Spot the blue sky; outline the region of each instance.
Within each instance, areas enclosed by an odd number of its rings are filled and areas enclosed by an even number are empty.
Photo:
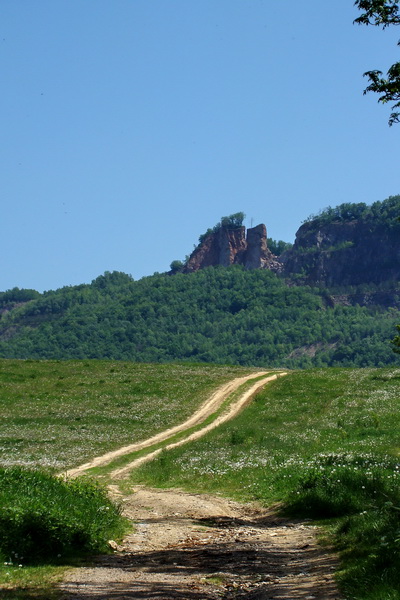
[[[1,143],[0,177],[2,217],[0,291],[17,286],[41,291],[90,281],[108,269],[130,273],[135,279],[168,270],[171,261],[189,255],[200,234],[217,223],[221,217],[241,210],[247,214],[246,225],[266,223],[269,237],[292,242],[303,219],[325,207],[349,201],[370,203],[400,193],[398,153],[400,126],[387,127],[390,108],[378,105],[376,95],[361,95],[367,83],[361,74],[375,68],[385,70],[398,59],[397,41],[400,31],[352,25],[359,13],[349,0],[52,0],[4,0],[0,3]]]

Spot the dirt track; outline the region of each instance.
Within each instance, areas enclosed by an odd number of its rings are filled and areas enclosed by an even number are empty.
[[[265,372],[257,372],[250,375],[234,379],[217,389],[203,405],[185,422],[145,440],[115,450],[95,458],[91,461],[61,474],[66,477],[75,477],[92,468],[109,464],[115,459],[126,454],[147,448],[164,441],[175,435],[201,423],[218,409],[227,398],[244,383],[250,380],[268,374]],[[237,414],[256,392],[268,382],[287,374],[283,372],[261,379],[237,401],[230,407],[228,411],[219,417],[208,426],[175,444],[167,446],[169,448],[199,437],[217,426],[222,422],[231,418]],[[134,461],[122,469],[117,469],[110,474],[114,478],[120,478],[126,476],[130,470],[145,461],[153,458],[162,450],[158,450],[151,454]]]
[[[157,490],[135,487],[132,494],[123,497],[115,486],[111,492],[123,502],[124,514],[135,522],[135,531],[126,538],[120,547],[114,544],[114,555],[99,557],[93,566],[73,570],[67,576],[61,588],[63,600],[259,600],[339,600],[333,579],[335,561],[333,556],[321,550],[315,540],[316,528],[306,523],[287,521],[279,518],[271,511],[252,505],[244,505],[218,497],[199,494],[189,494],[175,490]]]
[[[333,578],[336,563],[334,556],[321,549],[316,542],[314,527],[306,523],[288,521],[277,517],[274,512],[255,505],[244,505],[218,497],[201,494],[190,494],[176,490],[153,490],[137,485],[129,495],[122,495],[116,482],[110,486],[110,494],[122,503],[124,514],[134,522],[134,532],[127,536],[121,546],[110,542],[115,554],[98,557],[93,565],[70,571],[60,588],[63,600],[311,600],[340,600]],[[108,463],[118,456],[152,445],[203,421],[219,407],[227,397],[245,381],[264,374],[258,373],[237,379],[217,390],[188,421],[150,439],[107,454],[68,472],[68,476],[75,476],[94,466]],[[212,423],[168,447],[183,443],[202,435],[239,412],[255,393],[269,381],[277,377],[273,375],[259,380]],[[116,480],[124,477],[143,460],[138,458],[122,469],[115,469],[111,475]],[[144,460],[149,460],[156,455],[158,451],[146,456]]]

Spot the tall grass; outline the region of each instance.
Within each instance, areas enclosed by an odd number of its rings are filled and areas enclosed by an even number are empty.
[[[126,527],[118,507],[110,501],[105,490],[96,483],[85,480],[64,481],[46,472],[27,470],[20,467],[0,470],[0,559],[9,566],[60,562],[90,553],[106,551],[108,549],[107,540],[121,535]]]
[[[332,531],[336,548],[343,553],[343,568],[339,578],[346,597],[359,599],[400,598],[400,466],[397,460],[352,459],[348,462],[345,457],[337,457],[337,460],[323,461],[302,476],[291,496],[287,498],[285,508],[286,512],[293,515],[321,519],[336,517]]]
[[[323,369],[297,372],[270,384],[243,413],[235,419],[188,446],[166,452],[152,463],[145,464],[132,474],[132,481],[163,486],[178,486],[197,491],[219,491],[239,499],[258,500],[266,504],[279,501],[291,515],[329,520],[332,541],[340,551],[343,559],[340,581],[346,597],[359,600],[400,600],[400,508],[399,469],[400,369]]]

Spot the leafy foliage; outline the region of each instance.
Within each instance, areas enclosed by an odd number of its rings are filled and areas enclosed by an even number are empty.
[[[396,325],[396,328],[398,332],[398,335],[395,336],[392,341],[392,348],[395,353],[400,353],[400,325]]]
[[[392,106],[392,111],[388,122],[390,126],[400,122],[400,111],[394,111],[393,109],[400,109],[400,62],[397,62],[390,67],[387,72],[387,77],[382,77],[382,72],[378,70],[368,71],[363,75],[369,77],[370,83],[364,91],[364,93],[373,92],[380,94],[378,101],[384,104],[394,101],[396,103]]]
[[[397,0],[356,0],[355,5],[361,10],[366,11],[354,21],[359,24],[381,26],[384,28],[392,24],[400,24],[400,18],[398,2]]]
[[[231,215],[224,217],[221,218],[221,228],[233,229],[240,228],[243,224],[243,222],[245,218],[245,214],[242,212],[238,212]]]
[[[170,267],[171,271],[175,273],[176,272],[180,271],[183,267],[184,265],[183,261],[179,260],[175,260],[171,262]]]
[[[280,240],[278,241],[271,238],[267,238],[267,245],[269,249],[274,255],[279,256],[284,252],[292,248],[293,244]]]
[[[384,104],[391,102],[396,102],[392,107],[392,112],[389,119],[389,126],[400,122],[400,113],[394,109],[400,109],[400,62],[396,62],[387,70],[387,77],[382,77],[382,71],[376,70],[369,71],[363,74],[370,79],[370,83],[364,91],[364,95],[370,91],[380,94],[378,101]],[[400,25],[400,15],[399,4],[397,0],[356,0],[355,5],[361,10],[366,11],[354,21],[359,24],[372,25],[385,28],[391,25]]]
[[[53,292],[48,292],[2,315],[0,322],[0,356],[6,358],[66,359],[101,358],[147,362],[163,362],[176,360],[262,366],[290,366],[335,365],[362,366],[392,363],[396,359],[388,343],[399,320],[397,310],[386,313],[376,307],[344,306],[329,307],[324,300],[327,293],[305,287],[289,287],[269,270],[246,271],[240,265],[227,268],[212,267],[190,274],[158,274],[135,281],[123,274],[100,276],[90,285],[63,288]]]
[[[392,363],[395,359],[388,342],[399,319],[398,312],[384,313],[380,309],[355,306],[329,308],[324,301],[325,293],[305,287],[288,287],[276,275],[266,270],[247,271],[237,265],[229,268],[211,267],[189,275],[179,274],[173,276],[156,274],[136,282],[124,274],[110,274],[98,277],[91,285],[69,287],[46,293],[2,315],[0,322],[0,356],[6,358],[66,359],[101,358],[147,362],[163,362],[177,360],[263,366],[290,366],[335,365],[362,366]]]
[[[400,214],[400,195],[390,197],[383,201],[377,201],[368,206],[366,203],[343,203],[335,207],[329,206],[315,215],[311,215],[303,222],[312,223],[314,228],[334,222],[345,222],[357,220],[367,222],[374,228],[381,224],[391,227],[397,227],[399,223],[398,218]]]
[[[28,301],[39,297],[41,295],[36,290],[28,289],[21,289],[17,287],[0,293],[0,306],[2,307],[20,302],[23,303]]]
[[[9,469],[0,469],[0,554],[3,560],[25,564],[52,562],[72,556],[81,556],[90,552],[107,551],[107,540],[123,533],[124,523],[117,506],[109,500],[106,491],[97,484],[86,480],[78,480],[64,481],[44,471],[32,471],[16,467]]]
[[[216,233],[222,229],[236,229],[242,227],[246,215],[242,212],[238,212],[228,216],[222,217],[220,221],[212,228],[208,228],[207,231],[199,236],[199,244],[203,243],[206,238],[211,234]]]

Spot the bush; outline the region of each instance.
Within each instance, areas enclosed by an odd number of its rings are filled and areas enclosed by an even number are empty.
[[[105,551],[109,548],[107,542],[111,537],[120,537],[125,527],[125,521],[121,516],[119,508],[109,500],[105,489],[92,481],[79,479],[64,481],[46,472],[29,470],[18,467],[7,469],[0,469],[0,553],[4,561],[32,564],[47,562],[53,562],[58,559]]]
[[[342,552],[346,567],[340,575],[340,584],[347,597],[355,599],[379,599],[384,598],[396,600],[400,599],[400,501],[399,468],[398,464],[380,466],[363,464],[362,460],[355,460],[353,465],[321,465],[307,472],[290,495],[286,505],[286,511],[292,515],[322,519],[335,517],[334,540],[337,549]]]
[[[376,507],[377,503],[383,504],[382,498],[387,498],[386,491],[386,484],[384,475],[376,472],[367,477],[365,472],[348,467],[343,467],[320,471],[311,469],[301,478],[297,487],[287,504],[289,511],[301,516],[315,518],[328,518],[354,514],[356,512]]]

